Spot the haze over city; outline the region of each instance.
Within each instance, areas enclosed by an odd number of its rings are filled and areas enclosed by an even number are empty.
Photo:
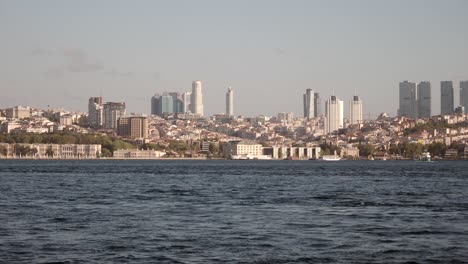
[[[4,108],[20,104],[36,107],[62,107],[72,110],[86,111],[89,96],[102,96],[108,101],[126,101],[128,112],[150,113],[150,97],[158,92],[191,90],[192,80],[202,80],[205,112],[209,115],[225,111],[225,93],[229,85],[235,90],[236,114],[246,115],[273,114],[292,111],[299,117],[302,113],[302,95],[307,88],[311,88],[325,98],[334,93],[343,100],[349,100],[355,91],[364,101],[364,116],[387,112],[395,116],[398,106],[398,86],[401,81],[431,81],[433,114],[440,113],[440,81],[454,81],[456,102],[458,102],[458,81],[468,79],[468,33],[466,29],[468,1],[447,1],[169,1],[77,1],[73,2],[51,1],[0,1],[0,32],[3,40],[0,44],[0,103]]]

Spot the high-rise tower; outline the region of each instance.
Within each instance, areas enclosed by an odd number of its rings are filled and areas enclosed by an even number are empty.
[[[424,81],[417,84],[417,93],[418,113],[418,117],[421,118],[427,118],[431,117],[431,86],[430,82],[426,81]]]
[[[350,124],[359,124],[363,123],[362,103],[362,100],[358,97],[360,96],[353,96],[353,97],[350,101]]]
[[[303,100],[304,118],[308,119],[316,117],[315,112],[315,102],[314,93],[312,89],[306,89],[306,91],[303,95]]]
[[[403,116],[409,117],[414,119],[418,118],[417,108],[416,85],[415,83],[404,81],[405,82],[400,82],[399,87],[399,104],[398,115]]]
[[[339,100],[336,96],[330,96],[330,98],[326,101],[325,105],[326,113],[325,132],[328,134],[343,128],[343,101]]]
[[[93,127],[99,127],[103,125],[103,112],[102,97],[91,97],[89,98],[88,107],[88,124]]]
[[[461,81],[460,84],[460,105],[464,107],[466,111],[468,108],[468,80],[465,81]]]
[[[124,102],[108,102],[103,105],[104,117],[104,127],[107,129],[117,129],[117,122],[119,118],[125,116],[126,112],[126,106]]]
[[[197,81],[193,81],[192,86],[192,92],[191,101],[192,113],[197,114],[198,114],[203,117],[204,113],[202,95],[202,82],[198,80]]]
[[[441,115],[452,114],[454,111],[454,92],[453,85],[452,81],[442,81],[441,84]]]
[[[226,114],[229,116],[233,116],[234,114],[234,93],[232,87],[229,87],[227,92],[226,95]]]

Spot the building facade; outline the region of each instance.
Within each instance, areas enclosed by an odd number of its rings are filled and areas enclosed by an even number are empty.
[[[306,89],[306,91],[303,95],[303,106],[304,118],[310,119],[315,117],[315,102],[314,93],[312,89]]]
[[[181,113],[185,112],[184,106],[183,95],[176,92],[169,92],[171,93],[164,92],[162,95],[156,94],[151,98],[151,114],[161,116],[165,114]]]
[[[30,149],[30,154],[21,158],[32,158],[45,159],[49,158],[68,159],[94,159],[100,157],[101,153],[101,145],[95,144],[27,144],[14,144],[0,143],[1,146],[6,146],[7,152],[4,156],[7,158],[17,158],[19,157],[17,149],[21,147],[26,147]]]
[[[322,104],[321,99],[319,93],[314,93],[314,117],[316,118],[321,116],[322,114]]]
[[[404,81],[405,82],[400,82],[399,87],[399,104],[398,115],[401,116],[405,116],[410,118],[417,119],[418,118],[417,99],[416,84],[412,82]]]
[[[190,92],[185,92],[182,94],[183,112],[183,113],[187,113],[191,112],[191,97],[192,93]]]
[[[148,136],[148,119],[145,117],[122,117],[118,119],[118,124],[117,131],[119,136],[131,138],[147,138]]]
[[[418,113],[418,117],[421,118],[427,118],[431,117],[431,86],[430,82],[426,81],[424,81],[417,84],[417,91]]]
[[[92,127],[101,127],[103,124],[103,102],[102,97],[90,97],[88,103],[88,124]]]
[[[7,119],[21,119],[31,117],[31,108],[28,106],[17,106],[10,108],[6,109],[5,113]]]
[[[362,102],[362,101],[359,96],[353,96],[353,97],[350,101],[350,120],[349,118],[350,124],[362,124],[363,122]]]
[[[453,82],[451,81],[442,81],[441,84],[441,115],[453,114],[454,110],[454,95]]]
[[[108,129],[112,129],[116,130],[117,128],[117,123],[118,119],[126,115],[126,106],[124,102],[108,102],[103,105],[104,117],[104,128]]]
[[[204,109],[202,91],[202,82],[198,80],[197,81],[193,81],[192,86],[191,105],[192,109],[191,110],[192,113],[202,116],[204,115]]]
[[[325,105],[326,113],[325,132],[328,134],[343,128],[343,101],[339,100],[336,96],[330,96],[330,98],[326,101]]]
[[[228,90],[226,94],[226,115],[230,116],[234,116],[234,93],[232,87],[228,87]]]
[[[465,80],[460,82],[460,105],[464,107],[466,109],[468,109],[468,80]]]

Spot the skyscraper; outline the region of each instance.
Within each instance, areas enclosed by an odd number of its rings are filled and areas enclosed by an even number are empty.
[[[310,119],[315,117],[315,102],[314,93],[312,89],[306,89],[305,95],[304,93],[303,96],[303,104],[304,114],[304,118]]]
[[[464,81],[461,81],[460,84],[460,105],[464,107],[466,109],[468,109],[468,80]]]
[[[126,106],[124,102],[108,102],[103,105],[104,117],[104,127],[107,129],[117,129],[117,122],[119,118],[125,116],[126,110]]]
[[[198,81],[193,81],[192,86],[192,92],[191,101],[192,113],[197,114],[201,115],[202,117],[204,113],[202,95],[202,85],[201,81],[197,80]]]
[[[234,114],[234,93],[232,87],[228,87],[228,90],[226,94],[226,114],[229,116],[233,116]]]
[[[362,103],[362,100],[358,97],[360,96],[353,96],[353,97],[350,101],[350,124],[359,124],[363,123]]]
[[[321,116],[322,114],[322,105],[321,100],[319,94],[320,93],[314,93],[314,117],[316,118]]]
[[[418,118],[417,108],[416,85],[415,83],[404,81],[405,82],[400,82],[399,87],[399,104],[398,115],[400,116],[404,116],[409,117],[414,119]]]
[[[431,86],[430,82],[426,81],[424,81],[417,84],[417,91],[418,113],[418,117],[421,118],[427,118],[431,117]]]
[[[151,114],[154,115],[161,115],[161,99],[159,94],[155,94],[151,99]]]
[[[326,113],[325,132],[328,134],[343,128],[343,101],[339,100],[336,96],[330,96],[330,98],[326,101],[325,105]]]
[[[88,107],[88,124],[92,127],[99,127],[103,125],[103,114],[102,97],[91,97],[89,98]]]
[[[182,94],[183,112],[186,113],[191,112],[191,92],[185,92]]]
[[[450,114],[454,112],[454,92],[453,85],[452,81],[442,81],[441,84],[441,115],[443,115]]]
[[[151,109],[153,115],[157,115],[160,116],[164,114],[180,113],[184,113],[184,108],[183,95],[176,92],[169,92],[171,93],[164,92],[162,95],[156,94],[151,98],[152,105]]]

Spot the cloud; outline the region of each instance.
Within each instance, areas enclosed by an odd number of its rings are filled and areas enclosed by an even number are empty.
[[[93,72],[100,71],[104,68],[102,64],[96,60],[89,58],[85,51],[78,49],[65,49],[62,53],[66,61],[66,69],[71,72]]]
[[[114,69],[113,69],[110,71],[103,72],[107,75],[110,75],[114,77],[133,77],[134,75],[135,74],[131,71],[125,72],[121,72],[117,71]]]

